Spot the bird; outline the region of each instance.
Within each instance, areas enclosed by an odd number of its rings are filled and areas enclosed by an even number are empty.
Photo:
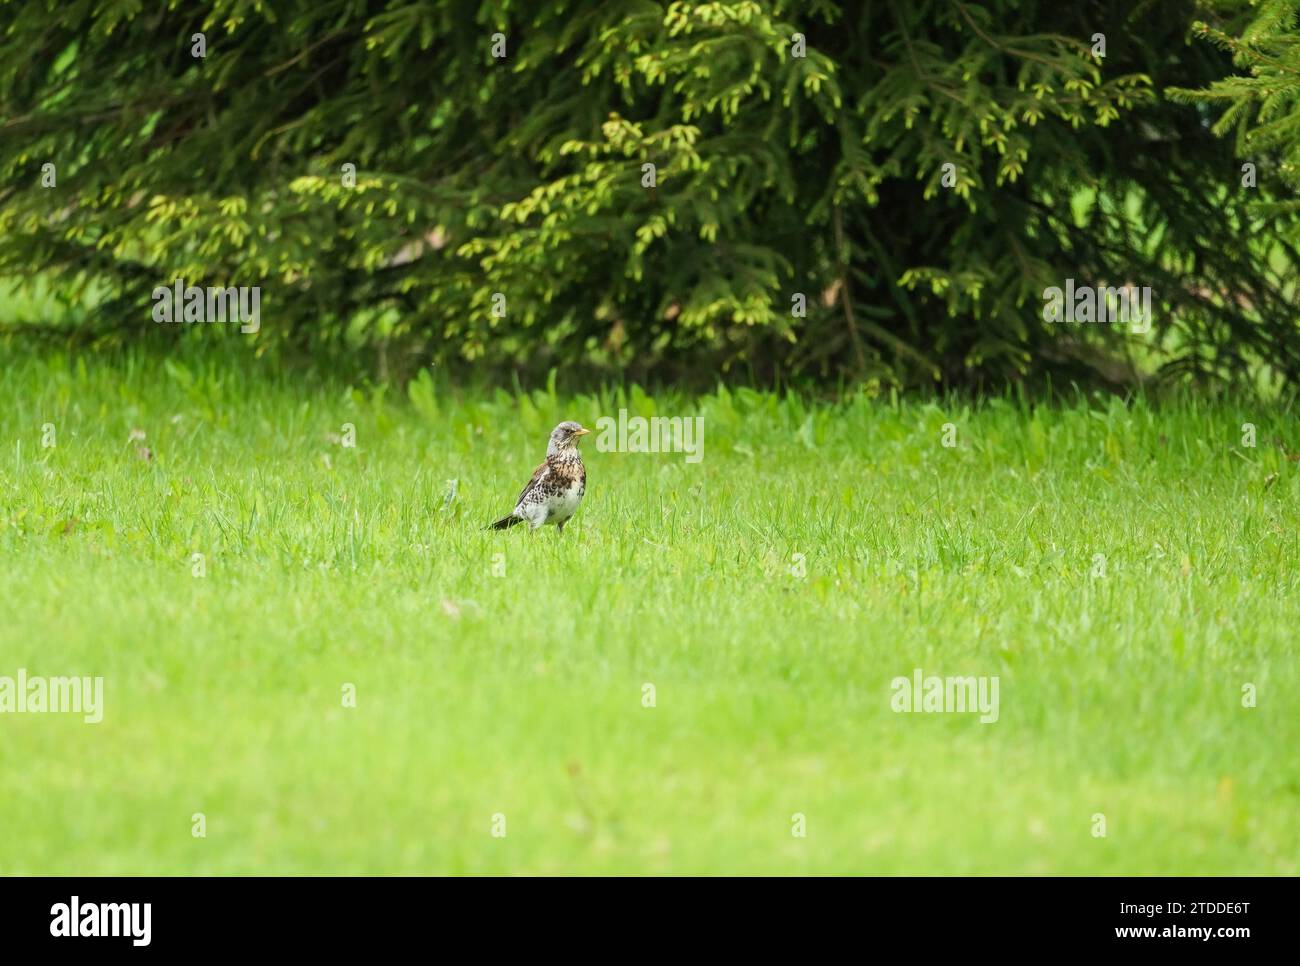
[[[512,513],[490,524],[489,529],[503,530],[520,523],[528,523],[532,531],[546,524],[555,524],[561,534],[565,524],[575,513],[585,493],[586,472],[578,447],[578,440],[591,432],[574,421],[564,421],[557,425],[550,435],[545,460],[536,470],[520,494]]]

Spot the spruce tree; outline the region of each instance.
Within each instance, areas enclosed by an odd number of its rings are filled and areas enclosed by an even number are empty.
[[[1238,191],[1231,146],[1207,132],[1201,112],[1163,97],[1165,87],[1207,88],[1231,70],[1227,55],[1188,36],[1194,6],[1185,0],[1058,2],[902,0],[861,5],[767,0],[668,2],[221,0],[164,5],[82,0],[0,6],[0,277],[51,279],[68,298],[94,301],[71,337],[121,341],[176,335],[150,321],[150,292],[179,278],[198,285],[261,285],[263,313],[258,352],[294,347],[381,362],[381,376],[436,362],[455,372],[544,374],[555,366],[640,379],[801,378],[957,386],[1026,378],[1122,378],[1131,360],[1163,359],[1167,374],[1230,378],[1261,359],[1289,378],[1300,372],[1294,298],[1281,269],[1296,252],[1275,234],[1281,209],[1271,190]],[[1157,305],[1151,334],[1045,322],[1042,292],[1072,278],[1093,285],[1149,285]],[[1259,90],[1258,142],[1296,158],[1282,83]],[[1295,63],[1285,36],[1259,48],[1259,56]]]

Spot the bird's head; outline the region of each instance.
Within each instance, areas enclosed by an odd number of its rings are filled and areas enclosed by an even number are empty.
[[[574,421],[566,421],[560,423],[553,431],[550,437],[548,448],[548,456],[576,448],[579,438],[591,432]]]

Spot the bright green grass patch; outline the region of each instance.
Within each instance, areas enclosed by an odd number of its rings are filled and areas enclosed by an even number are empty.
[[[454,394],[425,378],[403,397],[207,363],[43,361],[0,359],[0,675],[103,675],[106,711],[99,725],[65,714],[0,714],[0,873],[505,873],[509,872],[1296,873],[1300,844],[1300,588],[1296,576],[1300,466],[1292,413],[1234,405],[890,403],[861,397],[833,407],[744,391],[689,402],[669,397]],[[705,458],[599,452],[587,437],[588,498],[566,532],[482,529],[509,509],[559,419],[616,415],[620,405],[644,415],[704,415]],[[1000,715],[893,713],[890,681],[917,668],[928,674],[998,676]],[[1258,446],[1242,446],[1242,422],[1256,424]],[[355,425],[356,448],[338,445],[345,422]],[[192,815],[202,812],[208,835],[192,837]],[[956,426],[956,447],[941,446],[945,422]],[[807,837],[792,836],[793,815],[805,816]],[[343,707],[344,685],[356,686],[356,708]]]

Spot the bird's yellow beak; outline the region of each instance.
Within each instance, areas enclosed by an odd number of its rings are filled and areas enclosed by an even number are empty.
[[[589,435],[591,431],[585,428],[581,428],[574,432],[574,435],[577,436]]]

